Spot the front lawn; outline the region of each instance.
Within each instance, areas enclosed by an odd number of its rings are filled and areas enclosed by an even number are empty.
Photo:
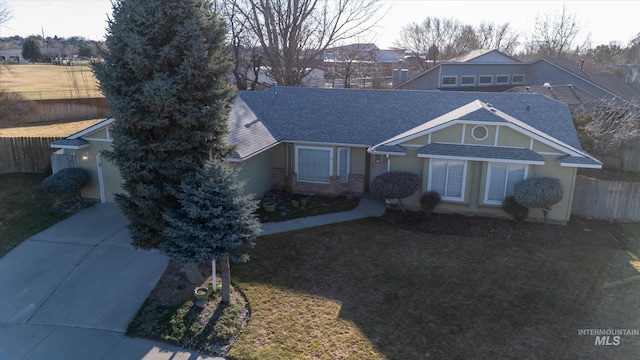
[[[57,198],[53,195],[48,193],[42,189],[41,184],[45,176],[38,173],[13,173],[9,174],[0,174],[0,257],[1,257],[27,238],[47,228],[65,218],[69,215],[61,211],[53,210],[52,207]]]
[[[233,266],[232,273],[235,283],[246,295],[251,307],[251,318],[240,339],[231,349],[229,357],[235,359],[487,359],[511,358],[528,359],[602,358],[631,359],[640,354],[640,336],[622,336],[619,346],[595,346],[595,336],[578,335],[579,329],[640,329],[640,262],[632,249],[638,249],[640,224],[625,224],[619,233],[601,226],[620,227],[614,223],[604,223],[581,230],[584,243],[565,243],[561,238],[570,228],[539,224],[527,225],[543,229],[558,228],[558,239],[528,242],[489,240],[480,233],[475,236],[436,235],[404,229],[379,219],[367,219],[259,238],[249,263]],[[611,233],[626,236],[627,250],[615,241],[594,243],[588,238]]]

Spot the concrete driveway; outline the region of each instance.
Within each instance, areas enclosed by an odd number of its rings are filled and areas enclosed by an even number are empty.
[[[135,250],[131,247],[129,234],[125,227],[127,220],[114,203],[105,203],[87,208],[44,231],[31,237],[0,259],[0,359],[216,359],[182,349],[151,341],[126,337],[123,333],[165,270],[169,259],[154,251]]]

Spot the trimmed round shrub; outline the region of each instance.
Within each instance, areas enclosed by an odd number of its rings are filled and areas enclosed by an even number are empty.
[[[410,196],[418,190],[420,186],[420,177],[414,173],[406,172],[389,172],[380,175],[373,179],[371,183],[370,190],[374,196],[386,199],[402,199]]]
[[[515,200],[520,204],[529,208],[548,208],[562,200],[563,194],[563,188],[561,182],[555,178],[543,177],[545,178],[533,178],[521,181],[515,184],[514,191]]]
[[[438,192],[434,191],[429,191],[423,195],[420,200],[420,203],[423,211],[428,214],[431,214],[434,209],[441,201],[441,196]]]
[[[514,195],[508,195],[503,201],[502,207],[504,211],[512,216],[515,220],[520,221],[525,220],[528,216],[529,208],[518,203]]]
[[[80,168],[65,168],[51,175],[43,180],[42,185],[47,192],[58,194],[73,193],[77,193],[88,183],[88,176],[86,171]]]

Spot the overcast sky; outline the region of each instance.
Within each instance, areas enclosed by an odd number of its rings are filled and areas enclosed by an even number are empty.
[[[532,30],[537,16],[558,14],[564,4],[580,23],[583,37],[590,35],[593,46],[619,40],[624,47],[640,30],[640,0],[614,1],[596,0],[564,1],[549,0],[543,1],[521,1],[517,0],[483,1],[479,0],[471,1],[381,0],[382,5],[388,12],[375,29],[376,35],[361,41],[372,41],[382,48],[393,46],[402,26],[412,22],[419,22],[428,17],[453,18],[470,25],[476,25],[484,21],[499,24],[507,22],[524,36]],[[107,16],[112,13],[110,0],[5,0],[13,11],[14,17],[2,26],[0,33],[2,37],[17,35],[24,36],[39,34],[62,37],[79,36],[94,40],[100,40],[104,38]]]

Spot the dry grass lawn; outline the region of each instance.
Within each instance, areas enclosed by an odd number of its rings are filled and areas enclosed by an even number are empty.
[[[89,66],[84,65],[74,66],[59,66],[48,64],[16,64],[12,65],[4,65],[0,66],[0,87],[11,92],[20,92],[29,100],[92,97],[100,97],[102,96],[98,89],[98,81],[94,76]]]
[[[540,224],[531,226],[558,228],[557,238],[520,242],[515,239],[504,241],[485,238],[481,232],[474,236],[435,235],[392,225],[379,218],[357,221],[259,238],[249,263],[233,266],[232,273],[235,283],[247,295],[251,308],[251,318],[241,337],[228,354],[231,359],[567,359],[633,359],[640,353],[640,336],[623,336],[619,346],[595,346],[595,336],[578,336],[578,329],[640,329],[640,262],[636,256],[640,241],[640,224],[592,223],[596,227],[584,228],[571,244],[562,239],[567,228]],[[620,243],[612,240],[588,238],[614,234]],[[501,226],[513,226],[516,222],[504,221]]]
[[[105,119],[93,119],[91,120],[87,120],[63,123],[33,126],[6,128],[0,128],[0,137],[66,137],[94,125],[99,122]]]

